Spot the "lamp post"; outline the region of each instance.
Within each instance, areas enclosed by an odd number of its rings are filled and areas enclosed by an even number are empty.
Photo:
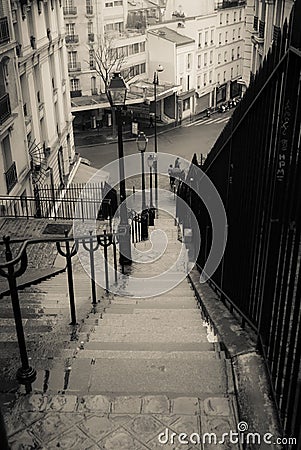
[[[118,134],[118,150],[119,166],[120,188],[120,222],[118,227],[119,247],[120,256],[119,261],[122,266],[132,264],[131,254],[130,227],[128,221],[128,213],[126,203],[126,190],[125,179],[124,160],[123,147],[122,124],[122,110],[125,106],[127,88],[123,78],[121,77],[120,72],[115,72],[107,89],[108,96],[111,106],[115,108]]]
[[[153,204],[152,185],[152,178],[153,168],[156,164],[156,155],[154,154],[150,154],[147,160],[147,162],[149,167],[150,175],[150,197],[149,216],[149,225],[152,226],[154,225],[155,211],[154,205]]]
[[[163,71],[164,70],[162,65],[158,65],[158,67],[156,71],[155,69],[153,81],[154,89],[154,94],[155,112],[154,123],[155,139],[154,144],[155,153],[156,155],[158,151],[157,132],[157,113],[156,115],[157,109],[157,87],[159,84],[159,78],[158,73]],[[157,165],[157,161],[156,159],[156,164],[154,165],[155,179],[155,205],[157,211],[158,209],[158,180]]]
[[[148,237],[148,212],[146,204],[145,189],[145,181],[144,158],[144,153],[146,149],[148,141],[148,139],[145,134],[146,133],[140,132],[136,140],[138,151],[140,151],[141,155],[141,160],[142,182],[142,201],[141,224],[141,236],[142,240],[146,240]]]

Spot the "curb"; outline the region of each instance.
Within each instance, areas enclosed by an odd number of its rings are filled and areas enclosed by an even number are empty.
[[[259,433],[262,438],[267,433],[271,433],[274,438],[284,436],[280,426],[277,413],[276,408],[273,402],[269,385],[268,376],[263,358],[257,351],[255,338],[251,334],[241,327],[240,323],[230,312],[207,283],[201,284],[199,280],[201,276],[195,267],[188,276],[188,278],[195,292],[200,307],[206,319],[212,326],[224,347],[227,356],[231,362],[235,388],[239,410],[239,417],[240,421],[246,422],[250,433]],[[261,442],[260,448],[275,449],[280,450],[282,446],[274,444],[266,444]],[[258,449],[259,447],[257,443],[248,443],[248,449]]]

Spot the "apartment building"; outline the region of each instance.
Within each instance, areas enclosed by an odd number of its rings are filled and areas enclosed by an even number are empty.
[[[103,121],[105,110],[109,105],[105,95],[105,89],[104,84],[96,69],[94,54],[100,48],[104,47],[104,35],[106,40],[106,46],[110,46],[110,51],[116,50],[122,59],[122,74],[128,79],[136,79],[146,74],[145,34],[143,29],[127,28],[128,14],[128,5],[127,0],[64,0],[64,17],[66,32],[66,39],[68,63],[70,92],[72,103],[72,111],[75,116],[75,125],[80,126],[96,127],[97,121]]]
[[[28,153],[22,103],[18,70],[15,51],[16,43],[14,37],[12,14],[9,0],[2,0],[0,4],[0,152],[0,196],[15,196],[31,194],[30,166],[30,162]],[[4,213],[0,210],[0,215]]]
[[[293,0],[247,0],[246,11],[246,30],[244,51],[243,82],[246,87],[249,84],[251,77],[255,74],[272,44],[272,42],[278,38],[280,30],[284,23],[285,19],[289,17],[293,4]]]
[[[166,26],[161,26],[163,27],[150,29],[147,33],[148,47],[148,61],[149,73],[154,72],[159,64],[163,66],[164,70],[160,75],[160,81],[175,85],[178,85],[178,95],[171,98],[167,97],[164,102],[160,102],[161,107],[161,111],[157,111],[157,115],[175,118],[180,121],[194,113],[195,105],[195,40]]]
[[[67,181],[72,165],[75,153],[74,149],[72,119],[69,91],[67,85],[68,76],[67,67],[67,57],[64,36],[64,26],[61,0],[22,2],[12,2],[12,20],[16,45],[16,50],[20,88],[20,99],[23,109],[23,120],[25,124],[24,138],[27,145],[31,164],[33,184],[54,184],[63,186]]]
[[[150,0],[128,0],[128,10],[127,27],[140,29],[141,28],[145,28],[149,25],[153,25],[162,21],[162,13],[160,5]]]
[[[245,24],[245,2],[241,0],[235,1],[224,1],[216,3],[217,13],[216,40],[216,59],[215,64],[216,82],[215,103],[217,106],[220,102],[224,102],[241,94],[241,85],[237,81],[242,77],[243,69],[243,56],[244,46]]]

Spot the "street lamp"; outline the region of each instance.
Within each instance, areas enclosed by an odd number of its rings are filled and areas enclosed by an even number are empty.
[[[155,69],[153,81],[154,89],[154,94],[155,112],[154,123],[155,139],[154,144],[155,142],[155,153],[159,152],[158,151],[157,134],[157,87],[159,84],[159,78],[158,73],[163,71],[164,70],[162,65],[158,65],[158,67],[156,71]],[[157,164],[157,160],[155,166],[154,164],[155,180],[155,205],[157,211],[158,209],[158,181]]]
[[[146,240],[148,237],[148,212],[146,204],[145,191],[145,181],[144,158],[144,153],[146,149],[148,141],[148,139],[145,134],[146,133],[140,132],[136,140],[138,151],[140,151],[141,155],[141,159],[142,181],[142,201],[141,224],[141,236],[142,240]]]
[[[154,225],[155,211],[154,205],[153,204],[152,185],[152,179],[153,167],[156,166],[156,155],[154,154],[150,154],[147,160],[150,172],[150,197],[149,216],[149,225],[152,226]]]
[[[120,258],[119,259],[121,266],[132,264],[131,255],[130,228],[128,221],[128,213],[126,203],[126,190],[125,179],[124,160],[123,147],[122,124],[122,110],[125,106],[127,87],[123,78],[121,77],[120,72],[115,72],[107,89],[107,92],[111,107],[116,109],[116,116],[118,136],[118,150],[119,166],[120,188],[120,222],[118,227],[119,245]]]

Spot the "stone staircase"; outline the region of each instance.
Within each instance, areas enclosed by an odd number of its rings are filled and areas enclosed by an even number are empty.
[[[159,442],[158,435],[165,433],[196,433],[202,438],[203,433],[215,433],[219,436],[236,428],[237,414],[231,366],[202,316],[192,289],[186,278],[171,290],[166,291],[166,284],[182,277],[182,269],[178,272],[176,267],[162,279],[153,282],[162,291],[159,296],[142,298],[143,286],[152,282],[146,280],[150,275],[155,278],[171,266],[172,258],[182,245],[177,241],[177,231],[172,219],[162,215],[154,228],[160,227],[171,241],[163,256],[154,262],[143,263],[145,249],[151,252],[149,242],[138,243],[136,247],[141,253],[130,269],[140,282],[121,279],[114,295],[105,296],[102,290],[98,290],[99,304],[95,307],[91,307],[90,280],[77,261],[75,269],[75,288],[77,303],[78,327],[67,326],[69,315],[68,295],[66,291],[66,273],[35,287],[26,288],[20,295],[30,357],[38,373],[31,395],[23,395],[21,390],[12,410],[5,415],[12,449],[22,448],[19,444],[25,442],[29,448],[54,449],[98,449],[113,450],[180,449],[183,445],[174,437],[174,443],[168,439],[168,445]],[[9,298],[1,310],[1,323],[10,327],[8,332],[12,340],[15,333],[11,322]],[[189,442],[185,448],[208,448],[197,441]],[[3,345],[8,335],[1,335],[0,339]],[[225,448],[226,443],[217,445],[217,448]],[[240,447],[231,443],[231,449]],[[39,343],[34,349],[31,342]]]

